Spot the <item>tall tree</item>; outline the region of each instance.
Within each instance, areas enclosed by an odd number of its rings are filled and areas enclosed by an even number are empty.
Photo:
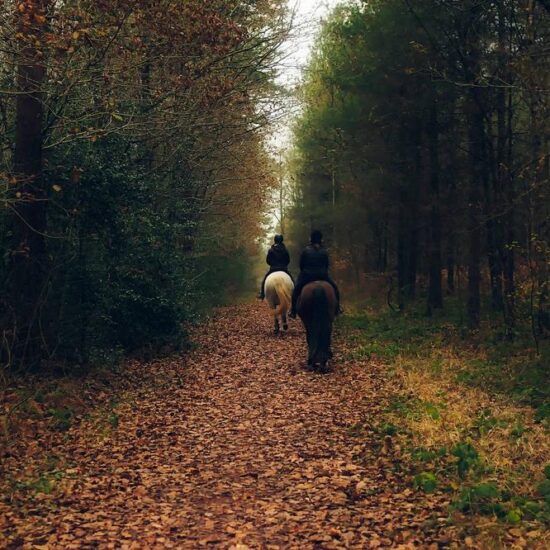
[[[10,251],[11,270],[9,287],[14,339],[13,352],[17,361],[26,363],[33,368],[38,365],[41,356],[40,309],[45,291],[47,268],[47,259],[45,242],[46,232],[46,197],[43,174],[43,147],[44,99],[43,88],[46,78],[47,47],[45,41],[45,34],[52,3],[48,0],[25,0],[17,4],[16,11],[19,50],[17,54],[17,91],[15,107],[15,144],[13,162],[13,185],[10,202],[12,213],[12,243]]]

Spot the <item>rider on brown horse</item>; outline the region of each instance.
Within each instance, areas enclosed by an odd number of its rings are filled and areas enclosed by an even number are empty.
[[[275,235],[274,239],[274,243],[269,250],[266,258],[266,262],[270,267],[269,271],[265,275],[261,285],[261,289],[258,298],[263,300],[265,297],[265,282],[268,276],[274,272],[279,271],[285,271],[293,280],[292,276],[288,270],[288,266],[290,262],[290,257],[285,245],[283,243],[283,235]]]
[[[341,312],[340,305],[340,296],[338,288],[336,284],[330,277],[328,273],[329,263],[328,253],[322,244],[323,235],[320,231],[316,230],[311,232],[310,243],[303,251],[300,258],[300,273],[292,295],[292,308],[290,313],[290,317],[295,318],[297,301],[304,286],[311,282],[321,280],[326,281],[331,284],[334,289],[337,300],[337,312]]]

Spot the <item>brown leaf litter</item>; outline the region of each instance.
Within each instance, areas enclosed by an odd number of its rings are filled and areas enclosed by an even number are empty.
[[[292,324],[289,332],[278,337],[271,335],[271,317],[262,306],[245,305],[220,309],[214,318],[197,329],[193,337],[198,347],[186,357],[146,363],[129,363],[121,375],[122,383],[114,392],[118,401],[116,430],[98,429],[97,414],[85,415],[65,432],[14,441],[2,452],[4,478],[0,506],[0,545],[6,548],[126,548],[305,548],[456,548],[466,546],[449,520],[447,494],[426,495],[411,488],[409,470],[396,447],[375,430],[393,390],[383,366],[371,361],[344,361],[345,343],[336,338],[334,369],[329,375],[315,375],[304,370],[305,338],[298,321]],[[42,472],[53,456],[58,474],[49,493],[20,488],[23,481]],[[352,426],[362,425],[361,438],[353,434]]]

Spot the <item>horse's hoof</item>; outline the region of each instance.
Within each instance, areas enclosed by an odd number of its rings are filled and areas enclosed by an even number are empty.
[[[327,364],[321,364],[318,369],[318,372],[321,374],[328,374],[330,371],[330,369]]]
[[[283,330],[286,331],[288,330],[288,324],[283,324]]]

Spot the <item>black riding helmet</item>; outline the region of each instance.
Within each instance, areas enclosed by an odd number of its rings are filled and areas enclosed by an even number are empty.
[[[274,243],[277,244],[279,244],[283,243],[283,239],[284,241],[283,235],[275,235],[274,239]]]
[[[323,239],[323,235],[321,231],[317,230],[313,230],[310,235],[310,240],[311,244],[321,244]]]

